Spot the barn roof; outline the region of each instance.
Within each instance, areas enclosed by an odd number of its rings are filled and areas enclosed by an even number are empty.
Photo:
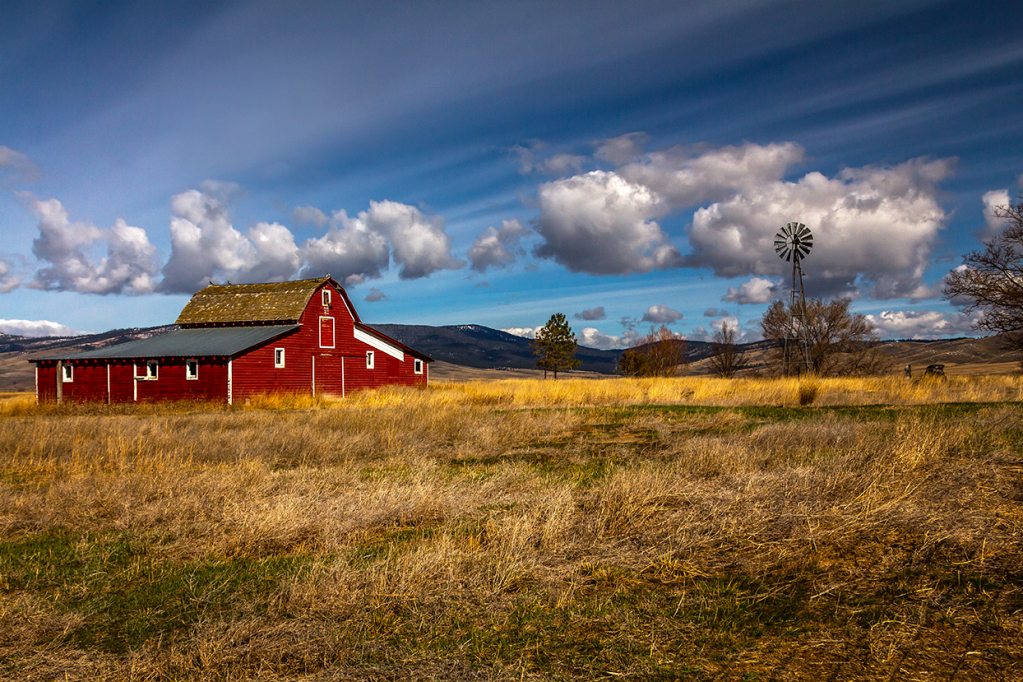
[[[32,362],[56,360],[122,359],[172,357],[228,357],[267,342],[299,328],[299,325],[266,325],[262,326],[180,329],[156,336],[78,353],[35,358]]]
[[[354,317],[359,321],[342,288],[329,277],[275,283],[210,285],[195,293],[181,312],[175,324],[180,325],[240,323],[266,323],[297,322],[301,316],[314,293],[323,284],[329,282],[340,292]]]

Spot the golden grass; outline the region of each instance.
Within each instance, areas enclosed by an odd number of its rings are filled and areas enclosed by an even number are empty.
[[[533,381],[515,380],[433,385],[431,392],[445,396],[444,401],[529,407],[552,406],[617,406],[639,404],[665,404],[732,406],[773,405],[786,406],[800,404],[800,387],[814,386],[816,391],[813,403],[819,405],[860,405],[879,404],[912,405],[952,402],[987,402],[1018,401],[1023,399],[1023,377],[1016,376],[953,377],[946,381],[908,381],[901,377],[790,379],[720,379],[700,377],[633,379]]]
[[[1018,377],[910,384],[897,379],[818,379],[812,385],[794,380],[683,379],[436,384],[429,390],[388,389],[332,400],[269,395],[244,405],[36,406],[30,397],[0,401],[0,677],[8,679],[483,679],[636,677],[749,679],[1012,678],[1023,661],[1023,438]]]

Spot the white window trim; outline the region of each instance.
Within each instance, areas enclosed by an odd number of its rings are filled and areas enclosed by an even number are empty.
[[[198,374],[199,364],[197,358],[188,358],[185,363],[186,375],[186,380],[198,380]],[[189,363],[195,363],[195,372],[193,375],[189,370]]]
[[[423,361],[420,359],[414,359],[414,374],[419,375],[423,375]]]
[[[145,379],[147,380],[154,381],[158,380],[159,372],[159,365],[158,361],[146,361],[145,366]],[[157,370],[155,372],[151,371],[153,369]]]
[[[374,369],[375,365],[375,355],[374,351],[366,351],[366,369]]]
[[[336,342],[336,322],[334,317],[328,316],[319,316],[320,325],[318,331],[319,336],[320,348],[327,348],[331,349],[335,348]],[[323,325],[323,320],[327,319],[331,320],[331,329],[332,333],[331,342],[331,346],[323,345],[323,335],[322,331]]]
[[[62,383],[73,383],[73,367],[71,364],[63,363],[61,367],[62,375]]]
[[[285,357],[285,348],[274,348],[274,364],[275,368],[284,368],[286,360]]]
[[[404,362],[404,353],[399,349],[387,342],[356,327],[354,330],[354,338],[403,362]]]
[[[321,303],[323,307],[330,307],[332,300],[332,295],[331,291],[329,287],[324,287],[321,291]]]

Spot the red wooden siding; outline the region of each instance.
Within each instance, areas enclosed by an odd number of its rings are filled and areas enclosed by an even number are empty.
[[[135,371],[131,362],[125,361],[110,365],[111,373],[111,402],[130,402],[134,400],[135,381],[134,378]]]
[[[223,401],[227,399],[227,380],[226,361],[219,359],[199,361],[197,380],[186,380],[185,358],[158,360],[157,380],[141,380],[137,382],[137,402],[172,400],[212,400]],[[139,377],[145,375],[145,363],[141,360],[137,364]]]
[[[145,374],[145,364],[142,360],[133,364],[130,360],[63,361],[73,367],[73,382],[63,382],[62,389],[63,401],[70,402],[99,401],[122,402],[165,400],[226,400],[226,361],[220,360],[199,361],[198,380],[185,380],[185,359],[158,359],[158,374],[156,380],[135,381],[136,371],[140,376]],[[56,362],[49,361],[38,364],[38,396],[40,401],[56,401]]]

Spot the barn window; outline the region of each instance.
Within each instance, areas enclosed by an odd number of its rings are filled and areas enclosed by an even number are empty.
[[[329,307],[331,304],[331,292],[328,288],[324,288],[321,293],[322,299],[322,303],[323,307]]]
[[[366,365],[367,369],[374,369],[374,351],[366,351]]]
[[[414,359],[414,373],[418,375],[423,373],[423,361],[420,359]]]
[[[275,348],[274,353],[274,363],[276,368],[285,368],[285,348]]]
[[[62,364],[62,381],[65,383],[69,383],[73,382],[73,369],[72,365],[68,364]]]
[[[158,379],[158,364],[156,360],[151,360],[146,362],[146,371],[145,378],[150,380],[154,380]]]
[[[195,358],[191,358],[186,361],[185,365],[186,367],[186,380],[198,380],[198,362]]]

